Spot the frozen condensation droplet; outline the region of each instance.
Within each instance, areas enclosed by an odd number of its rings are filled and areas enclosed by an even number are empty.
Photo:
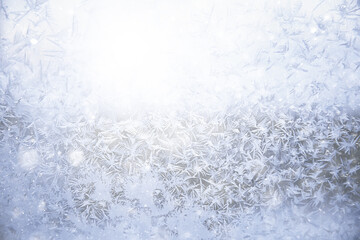
[[[20,148],[18,155],[18,161],[21,167],[26,170],[30,170],[37,166],[39,162],[39,157],[37,151],[34,149],[28,149],[28,150]]]
[[[311,34],[312,32],[313,34],[317,32],[317,28],[316,27],[312,27],[310,30]]]
[[[111,184],[106,182],[104,183],[100,181],[97,181],[95,184],[95,191],[93,197],[94,199],[99,200],[111,200]]]
[[[33,37],[30,41],[30,42],[32,45],[36,45],[38,42],[38,40],[34,38]]]
[[[190,239],[192,236],[193,235],[189,232],[185,232],[183,236],[185,239]]]
[[[23,212],[22,209],[16,207],[12,212],[12,216],[15,218],[19,217],[21,215],[25,213]]]
[[[39,202],[38,209],[40,211],[45,211],[46,204],[45,201],[44,202],[43,200]]]
[[[84,153],[80,150],[75,150],[71,152],[70,153],[68,159],[69,163],[73,166],[75,167],[79,165],[84,159]]]

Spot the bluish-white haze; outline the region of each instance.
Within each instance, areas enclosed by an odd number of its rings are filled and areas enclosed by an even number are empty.
[[[352,0],[253,0],[193,0],[140,0],[128,1],[103,0],[0,0],[0,239],[42,240],[53,239],[324,239],[359,239],[360,232],[360,1]]]

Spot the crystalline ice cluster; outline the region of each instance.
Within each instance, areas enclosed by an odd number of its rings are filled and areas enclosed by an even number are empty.
[[[329,1],[154,1],[119,1],[112,11],[114,1],[74,0],[0,0],[0,239],[300,239],[358,239],[360,232],[360,2],[353,0]],[[123,7],[121,14],[134,11],[147,16],[160,16],[172,39],[180,39],[178,45],[169,43],[169,78],[174,78],[173,85],[155,94],[148,94],[146,89],[151,87],[151,81],[147,86],[112,85],[105,79],[114,76],[106,72],[93,70],[89,56],[96,58],[86,38],[96,35],[100,28],[94,29],[91,18],[101,11],[114,13]],[[125,44],[111,56],[111,51],[105,55],[113,67],[103,66],[102,70],[118,70],[115,77],[124,78],[136,73],[135,83],[143,83],[147,75],[159,77],[160,64],[154,72],[148,55],[139,69],[129,64],[129,56],[120,61],[122,51],[135,49]],[[139,59],[151,38],[134,41],[143,44],[136,55]],[[120,23],[114,22],[108,38]],[[130,67],[124,71],[118,61]],[[107,87],[96,89],[106,83]],[[163,97],[154,100],[154,95]],[[122,37],[110,44],[116,44]]]

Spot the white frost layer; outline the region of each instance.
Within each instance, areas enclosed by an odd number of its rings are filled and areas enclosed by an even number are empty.
[[[360,211],[360,119],[358,114],[360,109],[360,1],[352,0],[331,1],[297,0],[134,0],[0,0],[0,239],[337,239],[353,239],[360,234],[358,226]]]

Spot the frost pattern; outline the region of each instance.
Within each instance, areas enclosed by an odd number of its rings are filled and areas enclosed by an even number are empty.
[[[360,208],[360,92],[359,65],[360,5],[358,1],[345,0],[335,3],[324,1],[260,1],[259,5],[234,1],[219,5],[215,0],[205,4],[205,10],[188,2],[183,3],[192,9],[190,23],[196,22],[194,39],[212,39],[205,42],[205,48],[211,50],[204,65],[183,65],[184,69],[180,76],[187,79],[179,88],[181,103],[168,105],[163,110],[146,109],[139,112],[129,107],[118,113],[112,105],[104,107],[94,95],[94,90],[84,77],[85,69],[79,43],[84,30],[84,12],[91,10],[92,1],[1,0],[0,115],[0,210],[0,239],[355,239],[359,236]],[[199,68],[211,65],[211,73],[207,75]],[[251,36],[241,34],[246,30]]]

